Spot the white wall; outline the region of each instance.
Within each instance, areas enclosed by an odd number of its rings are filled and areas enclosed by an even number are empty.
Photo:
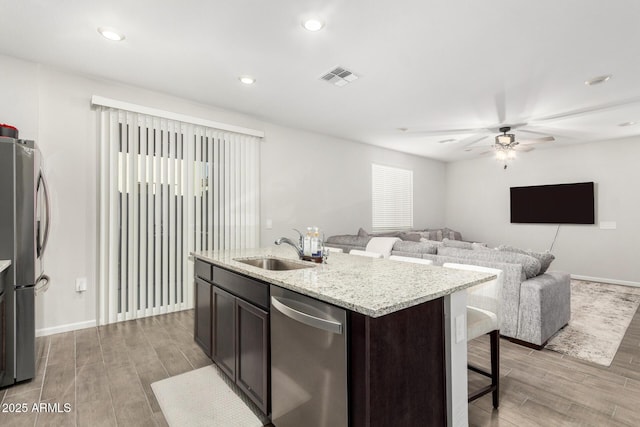
[[[640,284],[640,264],[638,260],[638,245],[640,241],[640,170],[638,163],[640,156],[640,138],[635,138],[537,150],[522,154],[506,171],[493,158],[483,158],[446,164],[446,218],[449,226],[462,231],[464,238],[488,243],[492,246],[506,244],[542,251],[550,248],[558,225],[528,224],[510,224],[509,187],[592,181],[596,183],[596,221],[616,221],[616,230],[601,230],[598,225],[561,225],[553,251],[556,258],[550,269],[564,270],[574,275]]]
[[[414,170],[415,226],[444,226],[444,163],[438,162],[325,136],[318,135],[263,122],[256,118],[113,82],[82,76],[0,55],[0,121],[15,125],[20,131],[20,138],[37,140],[43,153],[52,197],[52,226],[45,268],[52,279],[50,289],[37,299],[36,328],[44,335],[94,324],[96,317],[97,221],[97,129],[95,114],[90,107],[91,95],[98,95],[229,124],[265,130],[266,137],[261,149],[262,204],[262,245],[270,245],[276,237],[295,234],[290,228],[311,225],[321,226],[328,234],[355,233],[360,226],[370,227],[370,162],[377,162]],[[80,294],[75,292],[75,279],[79,277],[88,277],[88,291]],[[273,219],[273,230],[264,230],[264,218]]]
[[[317,225],[325,231],[326,236],[338,234],[355,234],[361,226],[371,232],[371,163],[377,163],[413,170],[414,194],[414,227],[420,228],[444,226],[444,163],[362,144],[350,143],[344,140],[273,126],[266,126],[267,138],[262,147],[262,244],[267,245],[280,236],[297,237],[292,228],[302,229],[307,226]],[[263,223],[270,218],[273,223],[273,230],[266,230]]]

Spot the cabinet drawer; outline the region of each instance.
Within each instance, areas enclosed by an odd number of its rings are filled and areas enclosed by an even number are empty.
[[[212,281],[212,265],[199,259],[196,259],[195,264],[195,275],[207,281]]]
[[[266,284],[215,266],[213,268],[213,282],[219,287],[233,294],[238,297],[269,311],[269,286]]]

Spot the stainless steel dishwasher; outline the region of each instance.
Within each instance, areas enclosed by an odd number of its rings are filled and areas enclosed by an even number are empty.
[[[271,285],[271,357],[272,421],[276,427],[339,427],[348,425],[347,355],[347,342],[346,311],[332,305]]]

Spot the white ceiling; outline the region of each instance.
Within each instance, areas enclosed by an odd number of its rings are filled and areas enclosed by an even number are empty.
[[[63,0],[0,0],[0,53],[124,82],[253,115],[268,121],[443,160],[456,160],[478,155],[464,151],[465,146],[486,135],[490,136],[476,144],[491,144],[493,133],[472,130],[498,127],[502,124],[529,123],[514,132],[518,138],[536,137],[525,129],[556,137],[556,141],[540,148],[640,134],[640,126],[619,127],[619,122],[640,121],[640,2],[633,0],[545,0],[531,1],[507,0],[315,0],[163,0]],[[318,78],[339,64],[362,76],[346,87],[336,87]],[[126,34],[125,42],[105,41],[95,30],[100,26],[113,26]],[[323,30],[314,34],[300,27],[305,17],[318,17],[327,23]],[[586,86],[583,81],[602,74],[613,74],[612,80],[597,86]],[[246,73],[258,79],[252,87],[242,85],[237,78]],[[453,129],[472,129],[453,132],[438,132]],[[437,142],[446,139],[457,141],[444,144]]]

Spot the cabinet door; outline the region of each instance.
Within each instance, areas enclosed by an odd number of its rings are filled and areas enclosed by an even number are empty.
[[[194,284],[195,304],[195,315],[194,336],[195,340],[209,357],[211,356],[211,337],[212,333],[211,326],[211,307],[212,285],[196,277]]]
[[[236,326],[235,322],[236,310],[236,298],[231,294],[215,286],[213,286],[213,339],[212,358],[221,369],[234,381],[236,380]]]
[[[237,347],[238,356],[237,375],[236,383],[254,402],[264,413],[268,413],[268,397],[269,363],[268,356],[269,334],[269,314],[253,305],[237,299],[236,317],[237,321],[236,325],[238,338]]]

